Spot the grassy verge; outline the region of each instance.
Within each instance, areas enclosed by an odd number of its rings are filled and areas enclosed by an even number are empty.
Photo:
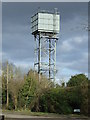
[[[49,117],[47,116],[53,117],[54,116],[59,117],[61,115],[59,114],[50,113],[38,112],[32,112],[29,110],[16,110],[18,111],[10,110],[2,110],[2,113],[5,114],[5,113],[8,114],[12,114],[23,115],[36,116],[45,116]]]

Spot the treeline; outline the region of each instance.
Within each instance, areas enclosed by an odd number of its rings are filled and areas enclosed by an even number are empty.
[[[61,84],[63,85],[56,84],[53,82],[48,80],[45,76],[41,75],[39,81],[38,73],[32,70],[31,70],[26,74],[24,74],[20,68],[18,68],[12,64],[7,62],[7,63],[4,64],[2,68],[3,72],[2,73],[2,105],[3,109],[16,110],[28,110],[38,112],[48,112],[52,113],[69,114],[73,113],[74,108],[75,109],[79,109],[81,110],[81,114],[83,114],[87,115],[88,113],[88,93],[89,89],[88,88],[88,84],[89,80],[88,79],[84,74],[80,74],[73,76],[72,75],[69,81],[68,80],[66,87],[64,83]],[[7,83],[7,79],[8,77],[8,81]]]

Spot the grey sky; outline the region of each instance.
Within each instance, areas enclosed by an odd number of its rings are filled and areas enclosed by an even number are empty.
[[[33,67],[34,53],[34,40],[32,35],[31,34],[30,23],[30,19],[33,13],[34,14],[37,10],[39,6],[41,9],[52,10],[57,7],[60,13],[61,17],[61,28],[57,45],[57,70],[58,68],[57,78],[66,79],[72,75],[76,74],[77,73],[88,73],[88,33],[85,28],[86,25],[87,27],[88,21],[88,3],[38,3],[26,3],[20,2],[22,3],[3,3],[2,18],[2,27],[3,25],[2,33],[3,39],[2,37],[2,42],[3,60],[8,59],[18,65],[20,65],[24,67],[29,68]]]

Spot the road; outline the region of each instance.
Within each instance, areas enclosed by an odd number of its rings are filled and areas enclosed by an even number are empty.
[[[82,117],[74,117],[68,116],[54,117],[50,117],[36,116],[23,115],[11,114],[4,114],[5,118],[4,120],[90,120],[90,118],[84,117],[80,118]]]

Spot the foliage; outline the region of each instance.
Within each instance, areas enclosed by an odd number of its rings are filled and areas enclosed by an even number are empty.
[[[75,106],[79,106],[77,107],[81,109],[81,113],[84,114],[86,114],[87,116],[88,112],[88,78],[83,74],[77,74],[79,75],[72,76],[68,82],[67,85],[69,87],[71,87],[75,89],[73,90],[77,92],[73,94],[75,97],[77,96],[77,99],[74,98],[75,102],[74,103],[73,102],[72,105],[73,106],[75,105],[73,104],[77,102],[75,101],[78,101],[78,105],[76,104],[77,105]],[[71,100],[72,97],[71,94],[70,96],[69,94]],[[78,95],[74,95],[74,94],[78,94]]]
[[[77,86],[81,85],[82,82],[87,81],[88,81],[88,78],[83,74],[77,74],[79,75],[71,76],[71,77],[67,84],[67,86],[71,87],[72,86]]]
[[[87,115],[88,115],[89,109],[88,110],[89,105],[88,107],[89,103],[89,89],[88,85],[89,81],[86,81],[82,82],[82,83],[80,87],[81,94],[82,98],[81,109],[81,113]]]
[[[13,108],[17,109],[17,102],[18,92],[21,86],[23,86],[20,84],[24,82],[23,81],[21,74],[20,69],[15,66],[11,63],[10,64],[7,60],[4,64],[3,62],[2,72],[3,70],[2,75],[2,102],[4,107],[6,108],[6,104],[7,100],[6,97],[7,99],[7,73],[8,75],[8,85],[9,91],[8,92],[9,100],[9,104],[8,109],[15,109]],[[7,62],[8,64],[8,74],[7,71]],[[20,77],[17,77],[18,76]]]
[[[82,114],[86,114],[87,116],[88,112],[88,80],[86,76],[82,74],[78,74],[80,75],[76,75],[72,77],[71,78],[68,82],[68,86],[66,87],[60,87],[57,85],[58,87],[55,88],[50,90],[42,96],[41,95],[40,103],[41,107],[40,105],[41,111],[46,112],[50,112],[61,113],[65,114],[69,113],[73,113],[73,110],[76,109],[80,109]],[[78,78],[78,82],[77,80]]]
[[[19,93],[20,97],[21,99],[22,97],[21,102],[22,105],[20,106],[22,106],[26,109],[27,108],[32,109],[36,109],[34,110],[39,111],[39,106],[38,108],[39,104],[39,98],[45,91],[45,90],[49,88],[49,84],[50,84],[48,80],[43,76],[40,77],[40,81],[39,82],[39,77],[37,73],[32,70],[30,70],[27,75],[25,79],[25,84],[24,84],[22,89],[21,89]]]
[[[72,110],[71,107],[70,108],[66,98],[66,93],[65,89],[59,88],[54,88],[52,89],[47,92],[42,96],[41,95],[40,103],[41,107],[40,105],[41,111],[46,112],[62,113],[64,114],[71,113]]]
[[[90,79],[88,82],[88,114],[90,117]]]
[[[76,109],[80,109],[82,114],[88,115],[88,89],[90,86],[90,84],[88,88],[88,79],[84,74],[80,74],[73,76],[72,75],[70,79],[67,83],[67,84],[66,88],[63,81],[62,86],[61,86],[58,84],[55,85],[55,83],[47,79],[44,75],[40,75],[40,80],[38,73],[32,70],[29,70],[28,74],[25,75],[25,73],[23,76],[21,68],[18,68],[14,65],[10,63],[9,64],[9,71],[8,73],[9,81],[8,85],[9,89],[8,96],[9,94],[9,104],[8,109],[11,110],[15,110],[19,109],[19,110],[23,109],[27,109],[31,111],[38,112],[36,111],[42,112],[46,112],[64,114],[68,114],[73,113],[73,110]],[[6,108],[7,96],[7,67],[5,63],[3,67],[2,80],[2,98],[3,108]]]

